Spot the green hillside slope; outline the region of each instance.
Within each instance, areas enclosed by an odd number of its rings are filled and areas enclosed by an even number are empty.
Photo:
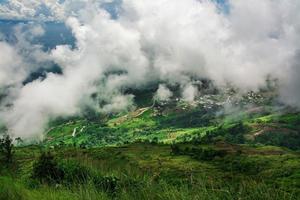
[[[14,151],[12,163],[6,163],[0,153],[0,200],[65,199],[151,199],[155,200],[176,199],[213,199],[281,200],[286,199],[293,200],[300,199],[300,113],[291,108],[275,103],[275,94],[267,91],[255,93],[251,91],[241,97],[230,91],[223,93],[207,93],[192,102],[183,101],[176,97],[169,101],[153,101],[153,93],[148,91],[144,93],[140,92],[136,97],[136,108],[127,112],[115,114],[103,113],[54,119],[49,124],[42,142],[35,145],[28,145],[20,141]]]

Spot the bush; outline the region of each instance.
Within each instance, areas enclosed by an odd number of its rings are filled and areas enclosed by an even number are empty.
[[[191,149],[192,157],[195,159],[200,160],[204,160],[209,161],[207,160],[212,160],[216,157],[221,157],[225,156],[226,152],[220,150],[216,150],[212,148],[208,147],[209,148],[203,148],[197,149],[199,148],[193,148]]]
[[[67,184],[80,183],[88,182],[87,181],[88,179],[91,174],[90,170],[87,168],[81,165],[76,161],[68,160],[69,161],[61,162],[58,165],[59,169],[63,172],[63,182]]]
[[[51,183],[62,183],[66,184],[83,183],[87,182],[87,181],[92,174],[90,170],[86,167],[75,161],[70,160],[57,162],[53,155],[49,152],[43,152],[39,158],[34,164],[33,169],[32,178],[39,180],[40,182]]]
[[[40,181],[40,182],[51,183],[57,183],[61,181],[63,179],[64,173],[59,167],[57,161],[55,160],[53,155],[49,152],[42,152],[42,153],[37,161],[34,163],[33,168],[32,178],[34,178]]]

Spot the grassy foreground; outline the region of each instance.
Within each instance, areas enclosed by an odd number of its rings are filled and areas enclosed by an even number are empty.
[[[280,147],[265,146],[235,145],[221,142],[209,145],[185,143],[173,145],[146,143],[137,143],[115,147],[108,147],[84,149],[69,147],[61,147],[50,150],[56,164],[64,170],[64,177],[48,181],[33,176],[33,171],[43,150],[41,146],[30,146],[16,148],[14,164],[1,166],[0,181],[0,200],[37,199],[147,199],[210,199],[251,199],[255,200],[260,199],[280,200],[287,199],[300,199],[300,154]],[[47,174],[47,167],[43,171]]]

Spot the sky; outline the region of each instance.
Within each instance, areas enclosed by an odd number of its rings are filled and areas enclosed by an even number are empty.
[[[72,15],[74,16],[78,15],[77,11],[81,9],[83,5],[90,4],[96,5],[106,10],[110,13],[112,18],[117,18],[120,5],[122,4],[122,0],[47,0],[43,1],[37,0],[0,0],[0,19],[28,20],[47,21],[62,21],[66,18]],[[221,12],[229,13],[230,7],[227,0],[212,0],[218,5]]]
[[[250,90],[256,91],[265,86],[267,78],[277,79],[279,83],[279,101],[299,109],[300,105],[299,81],[300,69],[300,0],[254,0],[250,1],[222,0],[68,0],[10,0],[0,2],[0,123],[6,126],[12,136],[30,140],[41,140],[49,121],[54,118],[82,114],[85,109],[92,109],[99,113],[114,113],[134,109],[133,94],[123,92],[127,89],[145,88],[154,83],[159,83],[155,98],[162,100],[173,98],[170,88],[174,85],[180,85],[181,99],[191,102],[202,93],[195,86],[195,78],[211,80],[216,87],[222,88],[229,84],[239,89],[241,93]]]
[[[117,17],[117,7],[121,2],[121,0],[43,0],[45,1],[37,0],[0,0],[0,18],[3,19],[26,20],[43,21],[64,21],[67,17],[72,16],[77,16],[80,9],[84,6],[88,4],[92,4],[94,6],[101,7],[107,10],[111,13],[112,17]]]

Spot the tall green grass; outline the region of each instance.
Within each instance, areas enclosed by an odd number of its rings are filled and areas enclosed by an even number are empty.
[[[127,200],[131,199],[138,200],[193,199],[206,200],[236,200],[295,200],[300,199],[300,166],[299,154],[272,147],[265,148],[248,146],[244,145],[237,147],[229,144],[224,150],[230,152],[224,157],[216,156],[206,159],[193,155],[200,153],[194,149],[209,148],[217,150],[217,146],[207,144],[203,145],[186,143],[178,145],[183,153],[172,155],[170,145],[143,143],[137,143],[124,146],[100,148],[82,149],[71,147],[62,147],[51,151],[64,171],[65,175],[61,181],[50,183],[40,182],[32,177],[34,163],[38,160],[40,153],[40,148],[35,146],[17,148],[15,158],[16,167],[3,170],[0,165],[0,200],[31,200],[66,199],[75,200],[114,199]],[[110,189],[103,184],[105,180],[109,181],[116,176],[116,187]],[[85,172],[89,175],[76,180],[79,175],[78,170]],[[241,150],[237,156],[232,148],[237,148]],[[258,171],[253,168],[257,166],[261,166]]]
[[[35,189],[31,189],[23,183],[19,182],[14,179],[6,177],[0,177],[0,200],[98,200],[102,199],[139,200],[193,200],[230,200],[234,199],[253,200],[297,200],[299,196],[295,194],[286,192],[280,189],[281,188],[271,187],[263,183],[259,183],[254,181],[241,182],[237,186],[229,185],[222,187],[216,187],[207,183],[202,183],[194,185],[190,185],[183,183],[179,185],[172,185],[164,181],[156,182],[147,182],[140,187],[136,185],[125,185],[121,186],[115,195],[108,194],[98,189],[93,184],[89,183],[82,185],[75,185],[71,187],[67,187],[59,185],[54,186],[42,185]]]

